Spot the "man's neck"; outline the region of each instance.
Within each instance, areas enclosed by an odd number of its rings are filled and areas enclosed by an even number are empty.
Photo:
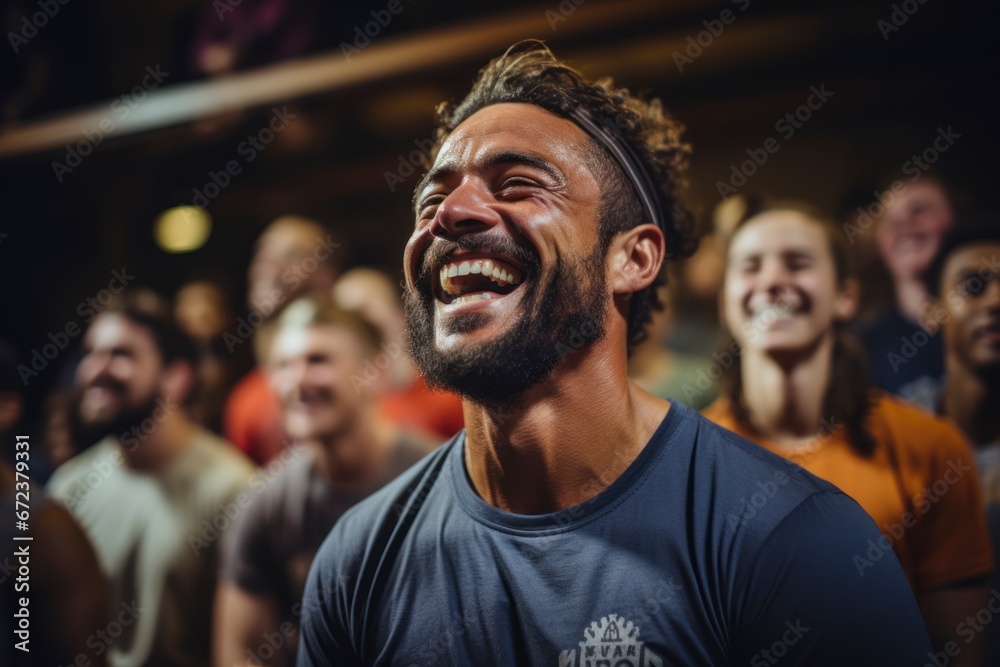
[[[476,492],[490,505],[519,514],[540,514],[562,510],[590,500],[617,479],[636,458],[664,418],[670,404],[647,393],[628,381],[625,356],[609,349],[611,335],[582,350],[570,353],[548,377],[512,404],[486,406],[466,401],[464,407],[467,434],[465,446],[466,468]]]
[[[167,414],[161,421],[157,422],[151,433],[142,432],[138,435],[133,435],[118,443],[127,466],[135,470],[145,472],[158,472],[163,470],[191,447],[196,426],[179,410]]]
[[[991,381],[974,372],[949,354],[946,365],[947,370],[943,404],[944,413],[955,422],[974,446],[1000,442],[1000,388],[996,381]]]
[[[831,335],[825,337],[804,357],[793,359],[784,359],[751,351],[746,351],[741,359],[741,372],[743,379],[743,401],[748,409],[751,425],[760,435],[769,440],[792,447],[802,444],[816,437],[823,424],[822,408],[831,371],[832,339]],[[752,387],[747,379],[752,378]]]
[[[921,279],[916,277],[897,277],[894,284],[897,308],[906,319],[919,324],[924,316],[929,297],[928,293]]]
[[[398,433],[391,425],[375,416],[372,410],[367,410],[364,416],[355,419],[343,429],[307,443],[316,451],[316,463],[323,476],[333,485],[346,490],[366,487],[382,475],[398,438]]]

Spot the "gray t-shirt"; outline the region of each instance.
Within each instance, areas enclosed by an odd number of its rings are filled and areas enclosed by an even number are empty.
[[[211,618],[218,559],[218,532],[207,527],[224,524],[236,494],[249,482],[254,470],[252,464],[230,444],[199,428],[190,447],[158,475],[134,471],[124,461],[118,441],[107,438],[67,462],[56,471],[48,485],[50,495],[59,500],[76,516],[93,544],[110,584],[110,625],[94,628],[95,636],[108,647],[108,663],[113,667],[208,666],[211,648]]]
[[[345,491],[332,485],[316,466],[314,450],[301,446],[289,450],[283,467],[261,486],[256,479],[247,492],[253,499],[226,536],[223,548],[220,578],[251,594],[274,597],[286,635],[280,643],[289,658],[288,665],[293,663],[301,608],[300,603],[309,569],[316,552],[336,522],[344,512],[394,479],[430,452],[430,445],[403,436],[398,440],[386,466],[376,480],[364,488]]]

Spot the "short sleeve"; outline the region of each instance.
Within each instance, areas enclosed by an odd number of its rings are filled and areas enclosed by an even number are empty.
[[[992,570],[992,555],[981,492],[980,479],[973,452],[957,429],[945,422],[938,422],[929,434],[933,438],[928,469],[922,488],[910,499],[916,519],[911,538],[912,551],[914,555],[914,585],[918,592],[987,575]]]
[[[897,558],[868,515],[855,502],[839,492],[822,492],[809,497],[786,517],[764,541],[755,558],[744,571],[743,584],[736,589],[738,626],[733,664],[771,664],[779,657],[783,666],[910,666],[923,664],[932,648],[917,605]]]
[[[340,553],[336,546],[345,544],[343,520],[325,540],[311,566],[303,598],[300,637],[296,667],[359,667],[363,664],[354,649],[349,629],[350,625],[346,591],[348,583],[352,579],[340,564]]]
[[[223,537],[220,574],[222,580],[233,584],[248,593],[256,595],[279,595],[275,583],[275,578],[284,574],[274,556],[273,532],[268,521],[267,494],[262,494],[254,499],[244,512],[236,520],[229,531]]]

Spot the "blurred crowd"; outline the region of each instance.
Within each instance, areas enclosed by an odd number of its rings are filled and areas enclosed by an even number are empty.
[[[292,215],[277,218],[261,232],[248,264],[246,305],[231,304],[222,285],[202,280],[178,286],[171,302],[143,287],[124,290],[89,323],[71,378],[46,399],[33,455],[31,509],[36,550],[37,618],[53,619],[35,633],[36,665],[294,665],[303,584],[314,554],[339,516],[463,428],[461,397],[429,388],[410,359],[399,276],[375,268],[344,265],[335,229]],[[804,204],[731,197],[716,208],[696,255],[671,268],[665,303],[629,360],[632,379],[650,393],[703,410],[708,417],[840,486],[872,515],[910,580],[933,638],[954,639],[972,596],[986,585],[1000,614],[996,559],[1000,546],[1000,230],[996,219],[958,209],[956,196],[937,176],[887,182],[876,205],[833,218]],[[23,414],[17,351],[1,345],[0,431],[11,444]],[[0,469],[0,500],[12,507],[19,487],[18,451],[7,446]],[[973,617],[967,630],[986,645],[985,664],[999,665],[998,628]],[[15,593],[7,574],[0,605],[5,628],[12,618]],[[805,349],[811,362],[792,367],[782,360]],[[214,67],[234,56],[206,51],[202,57]],[[0,662],[17,666],[20,656],[12,649]],[[16,555],[0,551],[9,572]]]

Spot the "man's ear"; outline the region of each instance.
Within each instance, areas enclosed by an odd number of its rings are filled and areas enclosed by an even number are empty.
[[[860,296],[860,283],[855,279],[851,278],[846,280],[838,292],[834,299],[834,317],[836,321],[843,323],[847,322],[854,318],[859,308]]]
[[[608,282],[613,294],[629,294],[637,292],[651,285],[659,274],[663,263],[666,251],[663,231],[656,225],[646,223],[617,234],[612,241],[608,254]]]

